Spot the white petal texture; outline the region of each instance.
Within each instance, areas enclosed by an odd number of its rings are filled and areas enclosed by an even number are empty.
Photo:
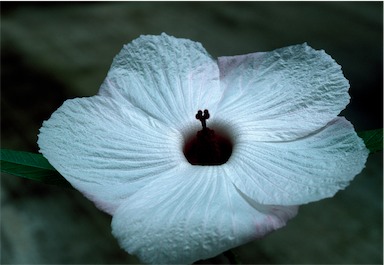
[[[296,215],[298,205],[332,196],[347,185],[364,167],[369,152],[347,120],[336,115],[349,103],[348,82],[344,77],[338,64],[323,51],[316,51],[306,44],[292,46],[268,52],[221,58],[214,61],[199,43],[162,34],[158,36],[143,36],[126,45],[114,59],[110,70],[97,96],[68,100],[41,126],[38,143],[41,152],[66,179],[99,207],[113,216],[112,225],[113,233],[123,248],[147,263],[188,263],[212,257],[224,251],[262,236],[285,225],[288,220]],[[206,125],[223,136],[228,136],[233,144],[231,157],[224,164],[212,166],[191,165],[183,154],[184,143],[195,143],[188,138],[202,128],[195,117],[196,111],[208,109],[211,115]]]
[[[354,131],[353,126],[344,118],[339,117],[333,120],[325,127],[308,136],[293,141],[271,142],[261,142],[242,140],[236,143],[235,149],[228,163],[233,173],[229,175],[239,189],[259,203],[266,204],[291,205],[302,204],[333,196],[337,191],[345,188],[354,177],[364,168],[368,152],[363,142]]]
[[[213,113],[222,94],[220,89],[218,65],[199,43],[184,39],[178,39],[163,34],[157,37],[149,36],[143,36],[126,45],[114,59],[110,70],[100,90],[100,95],[111,95],[115,98],[127,101],[144,111],[148,115],[153,117],[164,123],[174,127],[185,125],[190,121],[195,122],[195,115],[198,109],[208,109]]]
[[[119,104],[111,98],[98,96],[93,97],[68,100],[63,104],[41,128],[38,142],[40,150],[49,161],[75,188],[79,190],[106,212],[113,214],[115,210],[121,203],[125,199],[152,180],[160,176],[169,174],[180,161],[183,155],[181,149],[182,139],[179,132],[167,127],[135,108],[130,108]]]
[[[286,221],[296,215],[298,207],[265,206],[255,203],[237,190],[231,182],[226,171],[226,166],[207,167],[199,166],[191,170],[190,165],[186,165],[177,176],[169,176],[164,179],[155,181],[129,198],[117,211],[112,220],[113,234],[118,238],[120,243],[129,253],[137,255],[143,262],[148,263],[168,264],[172,263],[189,264],[199,259],[205,259],[219,254],[229,249],[261,237],[267,233],[284,226]]]
[[[220,68],[221,84],[225,90],[217,112],[218,118],[223,117],[227,122],[242,126],[236,129],[248,132],[254,141],[269,141],[292,140],[305,136],[324,126],[339,114],[349,102],[349,96],[348,92],[349,84],[341,72],[341,67],[328,55],[323,51],[317,51],[305,44],[278,49],[271,52],[264,52],[232,57],[219,57],[218,62]]]

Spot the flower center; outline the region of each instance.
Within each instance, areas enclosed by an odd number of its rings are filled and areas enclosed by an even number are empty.
[[[231,155],[232,151],[232,143],[229,138],[222,134],[218,133],[213,130],[208,128],[206,124],[206,120],[210,117],[208,110],[203,111],[199,110],[196,115],[196,119],[200,120],[202,126],[202,130],[198,131],[196,135],[193,135],[187,139],[186,139],[183,151],[185,156],[189,162],[193,165],[220,165],[226,163]]]

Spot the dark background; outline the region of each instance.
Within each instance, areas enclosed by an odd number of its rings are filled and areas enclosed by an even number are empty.
[[[42,122],[68,98],[94,95],[105,77],[113,58],[125,44],[142,34],[167,34],[199,41],[212,56],[235,55],[259,51],[267,51],[294,44],[305,42],[317,49],[323,49],[339,63],[351,85],[351,103],[343,113],[354,125],[357,131],[382,127],[383,115],[383,2],[190,2],[48,3],[1,2],[1,147],[37,152],[37,134]],[[120,249],[110,233],[110,217],[100,212],[77,192],[49,186],[3,174],[1,180],[1,263],[136,263],[137,261]],[[236,249],[243,263],[332,263],[343,264],[382,263],[382,152],[370,155],[366,168],[345,191],[341,191],[333,198],[302,206],[299,215],[284,228],[262,239]]]

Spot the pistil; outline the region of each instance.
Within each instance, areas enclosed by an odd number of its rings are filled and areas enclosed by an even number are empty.
[[[197,132],[195,136],[187,140],[183,150],[186,157],[189,162],[193,165],[219,165],[223,164],[227,162],[232,152],[232,144],[230,140],[226,137],[217,133],[213,130],[207,127],[207,120],[211,117],[208,110],[203,111],[199,110],[196,115],[196,119],[200,120],[202,125],[202,129]]]

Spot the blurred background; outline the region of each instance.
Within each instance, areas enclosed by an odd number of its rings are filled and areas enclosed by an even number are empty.
[[[351,102],[342,114],[353,123],[357,131],[382,128],[383,118],[383,2],[157,2],[37,3],[1,2],[1,148],[38,152],[37,135],[42,123],[68,98],[94,95],[105,77],[113,58],[125,44],[143,34],[167,34],[199,41],[213,57],[264,51],[305,42],[317,49],[323,49],[339,63],[351,85]],[[35,264],[138,263],[137,259],[121,250],[110,232],[111,217],[99,211],[76,191],[37,183],[2,173],[1,180],[1,264]],[[235,249],[243,264],[383,264],[383,232],[382,213],[383,207],[382,152],[371,154],[363,172],[357,176],[349,187],[332,198],[302,206],[298,215],[283,228],[261,239]]]

